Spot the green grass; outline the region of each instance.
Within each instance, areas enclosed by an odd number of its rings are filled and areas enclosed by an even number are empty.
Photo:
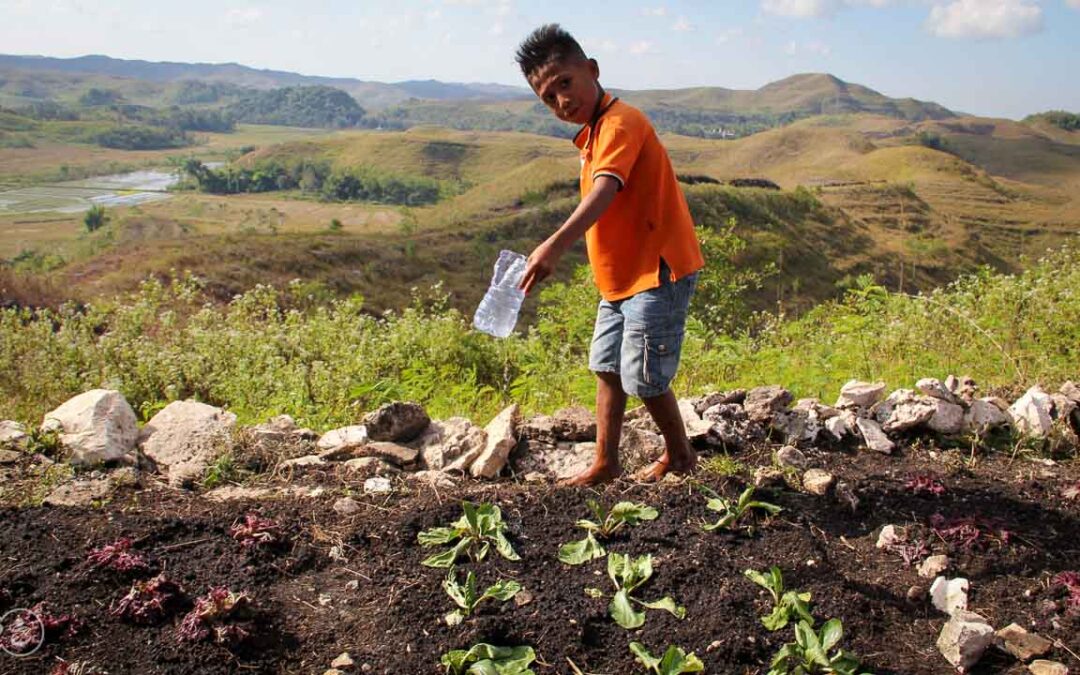
[[[537,322],[526,334],[499,341],[471,330],[468,316],[450,308],[442,292],[417,293],[409,309],[376,317],[366,311],[361,297],[328,301],[318,289],[298,282],[280,290],[261,285],[222,306],[207,303],[208,290],[191,278],[167,286],[150,280],[134,295],[86,306],[37,311],[9,309],[0,312],[0,416],[31,422],[70,396],[105,383],[120,389],[136,409],[152,409],[166,401],[191,397],[230,408],[246,424],[289,412],[303,425],[321,429],[355,422],[363,412],[391,400],[418,400],[438,419],[462,414],[482,423],[511,400],[532,412],[591,402],[595,385],[586,363],[597,292],[583,273],[569,283],[552,285],[542,295]],[[909,387],[919,378],[953,373],[973,376],[984,391],[1015,392],[1036,382],[1052,388],[1075,375],[1080,343],[1080,252],[1066,248],[1032,264],[1022,275],[1001,275],[987,270],[929,294],[916,297],[892,293],[864,279],[842,301],[824,304],[795,321],[772,316],[753,334],[717,335],[691,315],[676,392],[682,396],[779,382],[800,396],[832,399],[847,379],[883,380],[892,388]]]

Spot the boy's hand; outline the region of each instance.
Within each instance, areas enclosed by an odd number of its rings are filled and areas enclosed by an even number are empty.
[[[535,285],[552,274],[562,254],[550,241],[546,241],[535,249],[528,258],[526,268],[518,288],[528,294]]]

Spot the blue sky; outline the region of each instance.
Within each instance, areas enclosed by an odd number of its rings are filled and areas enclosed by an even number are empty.
[[[515,46],[535,25],[556,20],[572,31],[600,63],[603,83],[612,88],[673,88],[704,85],[751,89],[799,72],[827,72],[893,96],[912,96],[976,114],[1014,118],[1050,108],[1080,110],[1080,0],[738,0],[727,2],[689,2],[470,0],[287,0],[188,0],[180,3],[140,0],[0,0],[0,53],[72,56],[94,53],[151,60],[237,62],[252,66],[381,81],[434,78],[446,81],[477,81],[522,84],[512,58]]]

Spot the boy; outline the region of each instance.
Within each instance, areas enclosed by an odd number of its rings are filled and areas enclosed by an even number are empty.
[[[598,62],[587,57],[573,37],[554,23],[537,28],[518,48],[516,59],[534,92],[560,120],[583,126],[573,141],[581,154],[581,203],[559,229],[531,253],[520,287],[526,293],[551,274],[564,252],[584,234],[589,258],[601,296],[590,355],[590,369],[597,375],[597,453],[591,468],[565,482],[571,485],[593,485],[612,480],[622,473],[617,451],[628,394],[641,398],[664,436],[667,449],[658,460],[634,476],[641,480],[658,480],[669,472],[690,473],[697,461],[688,441],[677,402],[669,386],[678,366],[688,306],[699,270],[704,264],[691,217],[666,152],[647,118],[639,111],[606,94],[600,84]]]

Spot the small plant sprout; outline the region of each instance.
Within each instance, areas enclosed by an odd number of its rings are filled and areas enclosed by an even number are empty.
[[[595,537],[608,538],[624,526],[633,526],[642,521],[655,520],[658,516],[657,510],[644,504],[626,501],[618,502],[609,510],[605,510],[602,505],[594,500],[588,500],[587,504],[594,516],[595,520],[580,519],[576,525],[586,531],[586,536],[581,540],[565,544],[560,547],[558,557],[561,562],[571,565],[579,565],[606,555],[606,551]]]
[[[282,528],[276,521],[262,517],[255,513],[249,513],[244,516],[243,520],[235,522],[230,529],[230,533],[234,540],[239,541],[244,549],[256,548],[273,544],[282,540]]]
[[[4,616],[3,630],[0,634],[0,649],[13,656],[30,655],[39,649],[43,644],[69,638],[82,628],[83,622],[72,614],[54,615],[48,611],[46,603],[41,602],[28,609],[20,609],[12,610]]]
[[[646,555],[635,558],[613,552],[608,555],[608,574],[617,590],[609,603],[609,613],[618,625],[626,629],[632,629],[642,626],[645,620],[645,613],[636,611],[633,607],[635,603],[646,609],[663,609],[680,619],[685,618],[686,611],[684,607],[680,606],[670,597],[664,597],[659,600],[649,602],[638,600],[630,595],[653,576],[652,555]],[[586,593],[592,597],[603,597],[603,593],[595,589],[587,589]]]
[[[931,476],[927,475],[915,475],[908,480],[903,487],[914,494],[926,493],[935,496],[940,496],[946,493],[946,488],[942,483]]]
[[[635,656],[637,662],[645,666],[649,672],[658,675],[678,675],[685,673],[704,672],[704,665],[694,653],[688,654],[682,649],[673,645],[668,647],[663,656],[659,658],[652,656],[642,644],[637,642],[631,642],[629,646],[630,650]]]
[[[126,537],[122,537],[110,544],[91,550],[86,559],[87,563],[94,569],[105,568],[121,572],[145,571],[149,569],[147,562],[141,555],[129,552],[132,545],[132,540]]]
[[[418,540],[422,546],[429,547],[457,542],[451,549],[427,558],[421,564],[428,567],[445,568],[451,567],[461,555],[468,555],[471,560],[478,562],[485,558],[492,544],[501,556],[508,560],[514,561],[521,560],[504,534],[507,525],[502,520],[500,508],[492,504],[475,505],[469,502],[463,502],[464,515],[450,527],[436,527],[419,533]]]
[[[442,655],[440,662],[446,669],[447,675],[535,675],[533,670],[528,666],[536,659],[534,649],[528,646],[510,647],[500,647],[480,642],[467,650],[454,650]]]
[[[443,588],[453,601],[458,605],[458,609],[446,615],[445,619],[448,625],[453,626],[459,624],[465,617],[470,616],[482,601],[492,599],[504,602],[511,599],[521,590],[521,585],[515,580],[501,580],[488,588],[482,593],[478,593],[476,578],[473,572],[469,571],[464,585],[458,583],[456,576],[456,569],[452,567],[443,583]]]
[[[755,488],[749,485],[740,495],[737,501],[730,500],[716,493],[704,485],[698,487],[709,496],[706,508],[719,513],[721,517],[714,523],[702,525],[704,530],[709,531],[720,529],[734,529],[736,523],[752,509],[760,509],[771,515],[776,515],[783,509],[779,506],[766,502],[752,500]]]
[[[808,604],[812,595],[808,592],[784,591],[783,580],[781,570],[776,566],[772,566],[767,574],[750,569],[744,570],[744,575],[750,580],[767,590],[772,597],[774,606],[770,614],[761,618],[762,624],[769,630],[774,632],[783,628],[796,616],[813,626],[814,620],[809,610]]]
[[[795,628],[796,642],[786,644],[781,648],[773,659],[768,675],[858,675],[860,664],[857,658],[850,654],[841,650],[829,654],[842,638],[843,632],[841,620],[833,618],[825,623],[820,632],[815,632],[812,626],[804,620],[800,620]]]
[[[1066,606],[1069,613],[1080,614],[1080,573],[1072,571],[1065,571],[1057,574],[1052,580],[1054,584],[1064,586],[1068,594],[1066,601]]]
[[[211,637],[217,644],[234,645],[244,640],[248,635],[248,631],[232,622],[249,618],[251,607],[251,598],[245,593],[235,593],[223,587],[215,587],[196,601],[194,608],[183,618],[177,635],[182,641],[199,642]]]
[[[108,611],[112,616],[124,619],[139,625],[151,625],[156,624],[167,618],[174,611],[182,606],[187,600],[183,590],[180,585],[165,578],[163,573],[147,581],[134,583],[127,595],[113,603]]]

